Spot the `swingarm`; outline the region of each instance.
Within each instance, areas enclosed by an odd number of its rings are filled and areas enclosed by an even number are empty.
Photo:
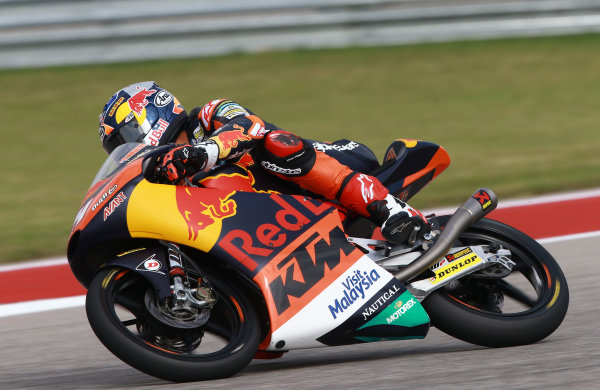
[[[494,209],[497,205],[497,197],[490,189],[482,188],[475,192],[463,205],[459,207],[442,230],[435,226],[435,217],[432,218],[434,230],[421,240],[413,241],[409,240],[409,244],[392,247],[384,241],[356,238],[349,238],[350,242],[361,248],[372,260],[388,270],[399,280],[404,283],[412,294],[421,301],[432,292],[468,274],[479,277],[492,278],[502,278],[510,273],[515,263],[510,260],[510,251],[494,244],[467,246],[455,246],[458,238],[463,232]]]

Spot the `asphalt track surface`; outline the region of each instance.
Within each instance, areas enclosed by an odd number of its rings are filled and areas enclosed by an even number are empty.
[[[433,329],[426,339],[375,343],[360,345],[292,351],[275,360],[255,360],[242,372],[231,378],[216,381],[174,384],[150,377],[130,367],[116,358],[101,345],[89,327],[83,307],[57,310],[0,318],[0,342],[1,348],[0,389],[228,389],[232,388],[289,389],[501,389],[595,389],[600,385],[600,310],[598,303],[600,288],[596,249],[600,236],[545,243],[546,247],[555,257],[565,272],[570,289],[571,298],[569,311],[561,327],[547,339],[532,345],[500,349],[489,349],[462,342]]]

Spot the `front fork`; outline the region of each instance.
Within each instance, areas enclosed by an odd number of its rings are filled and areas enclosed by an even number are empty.
[[[167,247],[169,263],[169,277],[172,290],[172,303],[175,307],[184,305],[187,299],[187,292],[182,279],[185,277],[185,273],[183,269],[181,256],[178,250],[179,249],[175,244],[163,242],[163,244]]]
[[[196,289],[191,286],[183,266],[182,253],[177,245],[169,242],[161,241],[162,244],[167,247],[169,263],[169,277],[171,285],[172,295],[171,299],[173,308],[193,307],[197,309],[203,308],[207,306],[212,306],[215,302],[214,295],[207,280],[202,277],[198,277]]]
[[[145,297],[146,304],[150,312],[159,320],[168,325],[181,328],[194,328],[202,325],[208,320],[211,309],[216,302],[216,296],[209,283],[199,272],[194,272],[193,280],[183,265],[183,255],[177,245],[169,242],[161,241],[161,244],[167,248],[169,267],[168,277],[171,290],[170,296],[160,298],[148,292]],[[193,262],[188,258],[188,266],[192,266]]]

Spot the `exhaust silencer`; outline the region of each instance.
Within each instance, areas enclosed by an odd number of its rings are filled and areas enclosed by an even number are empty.
[[[406,267],[394,274],[395,278],[404,283],[406,283],[438,262],[442,257],[446,255],[460,235],[469,227],[496,208],[498,201],[497,197],[490,189],[484,188],[480,188],[461,206],[454,213],[431,248],[426,251],[418,258]]]

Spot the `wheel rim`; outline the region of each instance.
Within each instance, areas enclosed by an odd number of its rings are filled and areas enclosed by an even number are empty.
[[[140,276],[133,272],[125,270],[120,270],[110,280],[110,284],[104,291],[106,292],[104,305],[107,310],[111,320],[123,334],[137,343],[158,353],[185,360],[204,361],[218,360],[237,351],[244,346],[243,312],[232,291],[220,283],[213,283],[218,301],[211,312],[209,321],[204,325],[197,328],[188,329],[176,328],[165,324],[156,319],[148,310],[144,302],[144,296],[149,288],[148,283]]]
[[[516,263],[511,273],[505,277],[498,279],[477,277],[476,274],[467,276],[452,284],[440,290],[442,294],[456,304],[473,311],[491,316],[513,317],[526,315],[536,311],[546,305],[552,304],[558,293],[558,287],[553,293],[550,272],[545,264],[536,259],[536,255],[519,245],[484,233],[477,233],[465,232],[460,239],[459,246],[476,245],[486,245],[494,241],[511,252],[511,260]]]

